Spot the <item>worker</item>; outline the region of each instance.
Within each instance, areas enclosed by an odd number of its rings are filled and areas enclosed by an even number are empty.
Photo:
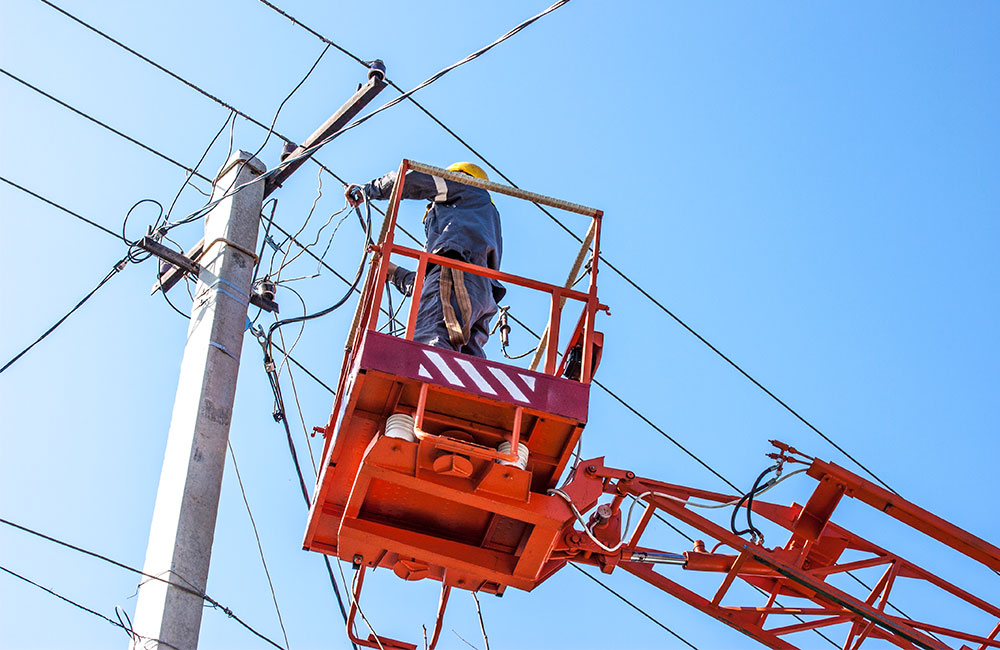
[[[487,191],[477,187],[447,180],[416,171],[407,171],[401,198],[429,201],[424,217],[427,252],[495,270],[499,270],[502,248],[500,216]],[[489,323],[498,310],[497,303],[507,291],[497,280],[430,263],[424,278],[413,341],[485,358],[483,348],[489,336]],[[351,185],[344,191],[349,204],[354,208],[365,199],[386,200],[392,196],[398,172],[391,172],[362,186]],[[412,295],[415,272],[387,262],[387,277],[403,295]],[[459,161],[446,169],[488,181],[485,170],[473,163]]]

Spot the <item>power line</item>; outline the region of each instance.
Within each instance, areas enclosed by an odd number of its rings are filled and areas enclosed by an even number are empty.
[[[177,161],[121,132],[105,123],[78,109],[33,85],[8,71],[0,67],[0,72],[28,88],[86,119],[118,135],[143,148],[157,156],[173,164],[181,167],[189,172],[193,171]]]
[[[31,89],[54,101],[71,111],[101,125],[108,130],[147,151],[171,163],[190,174],[210,183],[213,181],[198,171],[198,165],[193,169],[173,159],[152,147],[102,122],[71,105],[56,98],[0,68],[0,72],[7,74]],[[4,177],[0,176],[0,180],[89,224],[119,239],[126,241],[123,236]],[[350,284],[350,281],[337,272],[333,267],[318,257],[306,246],[300,243],[298,239],[272,221],[273,226],[293,243],[319,262],[324,267],[345,283]],[[339,176],[324,166],[320,165],[322,169],[343,184],[347,185]],[[420,242],[411,234],[401,227],[402,231],[415,241]],[[246,115],[235,109],[230,109],[242,116]],[[255,124],[259,123],[251,119]]]
[[[654,617],[639,607],[619,593],[574,563],[570,563],[570,565],[609,592],[667,632],[694,650],[699,649]]]
[[[278,620],[284,639],[286,648],[290,647],[285,627],[283,622],[274,587],[267,565],[259,534],[246,493],[240,472],[239,471],[234,449],[230,440],[227,440],[227,444],[230,454],[240,490],[250,521],[255,538],[262,564],[272,597]]]
[[[202,599],[213,607],[220,610],[259,638],[282,650],[284,650],[281,646],[259,632],[242,620],[228,608],[206,594],[185,585],[171,581],[162,577],[148,574],[140,570],[101,554],[91,551],[2,518],[0,518],[0,523],[9,526],[64,547],[95,558],[142,576],[150,580],[155,580],[166,584]]]
[[[270,131],[287,143],[296,144],[293,140],[228,103],[145,56],[47,0],[39,0],[126,51],[155,67],[221,106],[233,112],[259,127]],[[191,168],[173,160],[161,153],[134,139],[114,130],[118,134],[148,150],[154,151],[159,157],[169,160],[183,170],[191,172]],[[345,186],[348,184],[341,177],[315,158],[310,158],[320,168]],[[345,283],[351,283],[324,261],[315,256],[311,251],[305,251]],[[275,223],[274,226],[300,248],[307,248]],[[400,230],[416,243],[420,244],[420,240],[410,233],[405,228],[399,227]],[[211,179],[195,171],[195,175],[211,184]],[[377,206],[373,206],[378,213],[385,215]],[[67,105],[75,112],[80,111]]]
[[[124,241],[123,237],[108,228],[85,217],[59,204],[36,193],[0,175],[0,180],[17,189],[34,197],[106,233],[119,240]]]
[[[271,132],[287,143],[296,144],[295,142],[275,129],[257,120],[251,116],[167,68],[83,20],[56,5],[48,0],[39,0],[89,30],[97,34],[120,48],[149,64],[219,105],[237,114],[258,127]],[[313,162],[332,175],[336,176],[331,172],[320,162],[313,158]]]
[[[125,268],[129,259],[128,255],[115,264],[112,268],[96,286],[82,298],[64,315],[43,333],[33,342],[12,358],[0,369],[0,374],[5,371],[39,343],[52,333],[78,309],[84,304],[113,277]]]
[[[676,446],[687,455],[735,490],[740,491],[733,483],[673,437],[614,392],[595,379],[592,382],[613,398]],[[526,324],[508,312],[508,317],[537,339],[541,340],[540,336]]]
[[[2,566],[0,566],[0,570],[40,589],[71,605],[102,619],[113,625],[122,629],[134,640],[151,641],[163,646],[176,649],[177,647],[161,640],[143,636],[135,632],[131,627],[110,618],[96,611],[78,603],[40,584]]]
[[[641,294],[700,341],[781,406],[887,489],[897,494],[887,483],[861,462],[752,376],[744,369],[676,315],[615,265],[606,259],[604,255],[600,255],[600,260]],[[403,94],[396,102],[406,98],[435,122],[514,188],[520,187],[467,142],[424,107],[415,101],[410,95],[422,86],[416,88],[408,93],[404,93],[395,83],[388,81],[392,87]],[[327,44],[334,47],[359,63],[367,66],[366,62],[344,48],[282,10],[267,0],[258,0],[262,3]],[[553,221],[580,243],[581,239],[547,209],[536,203],[535,205]],[[557,7],[554,5],[533,20]],[[372,113],[363,119],[371,118]]]
[[[453,64],[442,69],[410,90],[404,92],[398,97],[344,127],[313,147],[317,149],[345,132],[362,124],[378,114],[400,103],[418,91],[432,84],[453,70],[481,56],[526,28],[546,15],[567,4],[570,0],[558,0],[548,8],[530,18],[523,21],[497,39],[486,46],[482,47]],[[342,47],[336,46],[340,50],[346,52]],[[329,45],[336,45],[331,42]],[[356,59],[353,55],[349,55]]]

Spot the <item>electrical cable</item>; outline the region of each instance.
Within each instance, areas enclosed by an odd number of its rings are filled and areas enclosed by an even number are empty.
[[[488,637],[485,628],[481,607],[476,592],[472,591],[471,593],[475,603],[485,647],[485,650],[490,650]]]
[[[730,528],[733,534],[739,536],[750,533],[751,537],[751,543],[763,545],[763,535],[753,524],[751,520],[752,503],[752,499],[755,493],[761,491],[760,483],[767,474],[776,471],[780,472],[780,465],[776,464],[767,468],[759,474],[750,491],[745,494],[738,500],[734,506],[730,522]],[[744,503],[747,503],[746,515],[748,528],[740,530],[736,530],[736,518],[740,510]],[[764,486],[765,487],[770,487],[770,482]]]
[[[328,219],[317,231],[314,240],[312,244],[308,244],[295,254],[291,259],[284,261],[278,271],[279,276],[283,269],[291,264],[297,259],[309,248],[318,245],[320,236],[324,229],[332,222],[334,218],[349,210],[351,206],[345,205],[343,208],[331,214]],[[340,226],[351,214],[345,214],[335,227],[330,237],[327,245],[320,259],[324,258],[329,249],[334,237],[339,229]],[[317,264],[317,271],[315,274],[294,279],[309,279],[317,277],[321,267]],[[311,217],[312,211],[309,212]]]
[[[198,171],[200,167],[217,140],[231,120],[235,123],[235,112],[231,111],[216,134],[211,140],[194,167],[187,175],[183,183],[172,200],[164,218],[168,221],[171,214],[184,189],[186,188],[194,175],[202,176]],[[157,222],[154,226],[154,231],[158,228],[159,224]]]
[[[228,448],[243,500],[246,507],[255,538],[262,564],[272,597],[278,620],[285,642],[285,649],[290,648],[290,646],[278,603],[274,586],[267,565],[259,534],[246,493],[231,440],[226,439]]]
[[[313,201],[305,219],[299,229],[295,232],[294,237],[299,237],[307,227],[323,194],[322,189],[322,170],[317,170],[317,186],[316,195]],[[288,263],[288,257],[290,247],[284,253],[281,264],[275,274],[276,281],[280,280],[280,276],[282,271]],[[300,250],[292,261],[301,254]],[[269,267],[268,278],[272,275]]]
[[[284,106],[312,74],[328,50],[330,46],[326,46],[306,73],[283,99],[276,110],[269,126],[264,140],[255,152],[242,162],[233,177],[234,181],[219,199],[211,200],[202,208],[176,222],[165,224],[164,228],[168,230],[174,227],[194,221],[202,217],[212,208],[224,199],[244,188],[255,183],[261,182],[298,158],[289,158],[284,160],[276,167],[257,176],[253,179],[237,187],[234,187],[240,174],[249,162],[257,157],[266,146],[274,130],[277,119]]]
[[[310,442],[310,438],[297,392],[290,366],[287,366],[288,355],[286,352],[281,365],[286,365],[288,370],[287,374],[293,391],[293,397],[302,427],[306,448],[309,452],[309,456],[314,472],[314,480],[319,474],[317,465]],[[282,349],[285,349],[285,342],[283,336],[283,332],[279,329],[278,334],[281,341]],[[291,347],[289,351],[294,348],[298,341],[298,337]],[[281,366],[279,366],[276,372],[280,378]],[[303,308],[305,308],[305,304],[303,300]],[[305,324],[303,323],[303,331]],[[299,336],[301,337],[301,331]]]
[[[0,570],[31,585],[48,593],[65,602],[106,621],[111,624],[124,630],[133,641],[138,641],[153,642],[159,645],[179,650],[177,647],[161,640],[143,636],[135,632],[130,625],[112,619],[96,611],[78,603],[40,584],[2,566],[0,566]]]
[[[699,649],[654,617],[639,607],[597,578],[593,576],[575,563],[570,563],[571,566],[583,574],[622,601],[683,643],[694,650]]]
[[[9,526],[64,547],[95,558],[142,576],[149,580],[155,580],[161,582],[202,599],[214,608],[220,610],[259,638],[282,650],[286,650],[284,648],[256,630],[241,619],[228,608],[206,594],[195,589],[172,581],[163,577],[149,574],[133,567],[103,555],[69,543],[0,517],[0,523]],[[180,575],[172,574],[176,577],[182,579]]]
[[[264,364],[275,399],[274,419],[282,424],[285,431],[289,451],[307,509],[311,506],[311,502],[306,485],[286,415],[280,385],[273,366],[273,362],[268,361]],[[341,613],[346,625],[348,618],[341,594],[336,582],[328,556],[322,554],[326,566],[328,575]],[[266,359],[270,359],[269,349],[272,344],[266,341],[261,327],[255,332],[262,347]],[[357,645],[352,642],[353,650],[358,650]]]
[[[456,630],[452,629],[452,631],[458,639],[474,650],[479,650],[476,646],[467,640],[459,634]],[[426,636],[426,626],[422,626],[424,627],[425,634]],[[426,648],[426,643],[425,646]]]
[[[4,372],[33,348],[53,332],[96,293],[100,289],[117,274],[124,269],[128,262],[129,256],[127,255],[114,265],[111,269],[101,280],[98,284],[74,305],[67,313],[60,318],[34,341],[8,361],[0,370],[0,375]]]
[[[298,298],[302,306],[303,316],[309,313],[304,299],[300,293],[290,287],[284,287]],[[305,322],[303,321],[299,331],[291,346],[287,347],[288,352],[292,352],[300,341],[305,329]],[[280,377],[282,370],[287,364],[287,358],[283,358],[282,362],[276,366],[276,374]],[[281,341],[283,348],[286,344],[282,336]],[[277,314],[273,314],[276,322],[278,319]],[[277,331],[281,334],[280,330]]]
[[[6,70],[0,67],[0,72],[21,84],[41,95],[86,119],[123,138],[165,160],[184,169],[190,173],[194,171],[181,163],[166,155],[152,148],[65,102],[44,91]]]
[[[593,383],[652,428],[658,432],[695,461],[728,485],[734,490],[738,491],[737,486],[670,435],[618,395],[596,379],[591,379]],[[541,340],[540,335],[514,316],[509,314],[509,318],[519,325],[535,338]]]
[[[270,130],[268,126],[256,120],[250,116],[147,58],[104,33],[46,0],[41,1],[134,55],[196,90],[203,95],[261,128]],[[120,239],[118,234],[78,214],[40,196],[5,178],[0,178],[9,184],[78,218]],[[145,144],[115,129],[109,129],[116,134],[174,164],[185,171],[192,171],[192,169],[168,157]],[[345,283],[350,282],[310,251],[305,251]],[[346,187],[347,183],[338,175],[317,160],[312,159],[321,169],[340,182]],[[298,246],[304,248],[300,242],[274,223],[274,226]],[[421,241],[404,228],[398,229],[422,247]],[[167,298],[168,305],[186,318],[190,317],[179,309]],[[273,133],[289,144],[294,142],[274,129]],[[194,175],[211,184],[211,179],[194,170]],[[83,113],[68,105],[64,105],[75,112]],[[377,206],[373,206],[378,213],[385,215]],[[234,120],[230,125],[236,125]],[[230,140],[230,150],[233,145]],[[273,222],[273,210],[272,219],[269,223]]]
[[[59,204],[36,193],[0,175],[0,180],[15,188],[68,214],[106,233],[119,240],[123,240],[122,236],[108,228],[85,217]]]
[[[367,262],[369,251],[367,244],[371,230],[371,214],[369,208],[367,212],[366,243],[362,257],[353,283],[348,291],[337,301],[333,305],[312,314],[280,320],[271,325],[267,332],[265,339],[267,347],[265,351],[265,365],[270,362],[269,348],[274,331],[285,325],[311,320],[327,315],[342,306],[352,295],[360,282]],[[370,205],[366,197],[365,202],[366,206]]]
[[[337,392],[326,383],[320,379],[291,355],[285,353],[284,349],[276,343],[272,343],[276,348],[288,357],[289,360],[298,367],[333,396],[335,396]]]

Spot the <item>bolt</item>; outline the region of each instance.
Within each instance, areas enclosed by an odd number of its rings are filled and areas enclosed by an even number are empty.
[[[626,480],[631,481],[635,479],[635,473],[631,471],[627,471],[625,475]]]
[[[593,465],[589,465],[586,469],[587,474],[595,474],[597,470],[597,469],[596,465],[591,464]]]
[[[575,545],[579,545],[582,541],[582,536],[578,533],[572,533],[569,539],[571,543]]]

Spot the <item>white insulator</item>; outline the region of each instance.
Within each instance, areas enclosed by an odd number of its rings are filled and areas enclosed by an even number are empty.
[[[388,417],[386,422],[385,433],[386,437],[402,439],[413,442],[417,439],[415,432],[415,427],[414,418],[409,415],[401,413],[397,413]]]
[[[519,442],[518,449],[518,458],[517,462],[512,462],[497,460],[500,464],[517,467],[521,469],[526,469],[529,456],[529,448],[524,444]],[[511,444],[509,441],[505,441],[498,446],[498,452],[505,454],[509,454],[511,449]]]

